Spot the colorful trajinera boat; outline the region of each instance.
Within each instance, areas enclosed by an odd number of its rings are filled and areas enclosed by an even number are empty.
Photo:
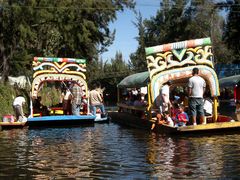
[[[231,117],[219,114],[218,109],[218,96],[220,96],[218,79],[214,69],[213,60],[213,56],[210,38],[205,38],[201,39],[198,39],[166,44],[152,47],[146,48],[146,58],[148,66],[148,72],[143,72],[131,75],[122,80],[118,85],[118,112],[111,112],[109,113],[113,121],[126,125],[150,130],[152,126],[153,122],[155,122],[158,108],[156,103],[160,94],[160,90],[163,84],[171,80],[173,85],[169,86],[171,90],[175,88],[182,87],[183,89],[187,87],[188,80],[192,75],[192,71],[195,66],[199,69],[199,75],[205,79],[209,91],[213,102],[212,107],[212,115],[206,117],[207,124],[190,125],[179,127],[171,126],[164,124],[156,124],[154,131],[161,133],[171,133],[208,132],[238,129],[240,128],[240,122],[236,121]],[[139,93],[144,86],[147,91],[145,97],[147,97],[146,104],[141,106],[134,105],[126,101],[126,91],[134,89],[140,89]]]
[[[58,58],[52,58],[38,57],[34,57],[33,64],[33,70],[34,70],[32,86],[31,95],[32,96],[31,103],[31,113],[27,121],[26,125],[34,127],[43,126],[53,126],[72,125],[87,124],[95,122],[93,121],[107,120],[107,117],[103,118],[97,117],[90,113],[89,109],[88,94],[88,89],[85,72],[86,72],[86,59]],[[59,85],[54,89],[60,91],[60,86],[65,86],[66,89],[70,88],[66,85],[73,83],[77,83],[81,88],[83,93],[82,97],[85,98],[81,114],[77,115],[70,115],[68,114],[64,115],[63,107],[61,103],[52,107],[46,107],[41,110],[36,110],[33,105],[34,101],[39,98],[38,97],[39,92],[45,84],[52,86],[54,83]],[[50,95],[44,94],[48,97]]]

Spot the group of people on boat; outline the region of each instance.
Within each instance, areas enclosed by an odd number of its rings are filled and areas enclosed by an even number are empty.
[[[147,105],[147,93],[144,88],[146,88],[144,87],[142,88],[138,88],[140,89],[135,88],[125,91],[123,97],[124,95],[122,102],[127,105],[131,106],[140,107],[138,106],[143,106]]]
[[[206,87],[206,83],[204,79],[198,75],[200,69],[196,68],[193,68],[192,73],[192,77],[188,81],[187,90],[188,88],[188,95],[183,93],[178,96],[173,96],[172,95],[173,99],[170,98],[170,86],[172,85],[172,81],[169,81],[164,84],[160,90],[159,99],[157,101],[157,105],[159,108],[156,115],[157,121],[153,124],[152,129],[158,124],[168,124],[169,126],[173,126],[177,127],[181,126],[185,126],[189,124],[195,125],[200,124],[206,124],[206,120],[205,116],[212,116],[212,101],[210,97],[206,97],[207,93],[205,93]],[[197,122],[197,118],[200,120]]]
[[[87,114],[88,103],[87,99],[88,98],[82,94],[84,94],[82,89],[77,82],[73,82],[66,84],[63,82],[64,83],[64,87],[61,94],[61,102],[59,106],[61,106],[60,109],[62,109],[64,115],[76,115]],[[103,90],[99,82],[93,84],[93,88],[89,93],[89,102],[91,113],[94,115],[96,115],[97,108],[99,108],[101,112],[102,116],[105,116],[106,114],[103,102]],[[41,113],[41,115],[45,116],[50,114],[50,108],[49,111],[47,107],[42,105],[41,100],[41,96],[39,96],[35,99],[34,100],[33,105],[33,109],[34,113]]]

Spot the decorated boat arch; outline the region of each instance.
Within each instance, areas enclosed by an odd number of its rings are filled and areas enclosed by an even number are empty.
[[[39,93],[44,83],[58,82],[63,83],[66,87],[66,83],[72,82],[76,82],[81,88],[83,93],[82,97],[88,97],[88,88],[86,78],[86,59],[63,58],[41,57],[34,57],[33,64],[32,62],[34,72],[33,77],[31,93],[32,101],[37,99]],[[63,107],[49,107],[52,113],[48,115],[44,116],[38,113],[36,117],[31,101],[31,113],[28,119],[27,124],[32,126],[45,125],[49,125],[72,124],[77,124],[93,122],[96,117],[89,113],[89,107],[87,102],[87,110],[84,114],[74,115],[65,115],[62,113],[59,114],[55,112],[63,112]]]
[[[210,132],[230,130],[240,130],[240,122],[236,121],[232,117],[223,115],[218,112],[218,97],[220,94],[218,78],[214,69],[214,58],[210,38],[203,38],[201,39],[197,39],[160,45],[146,48],[146,58],[148,71],[139,73],[133,74],[123,79],[118,85],[118,104],[119,109],[118,112],[111,112],[112,120],[122,124],[149,130],[153,127],[152,124],[156,124],[155,126],[154,131],[162,133],[187,133],[192,132],[196,133],[205,132]],[[166,124],[157,124],[156,125],[157,115],[159,110],[158,103],[160,96],[160,91],[163,85],[170,80],[172,81],[171,89],[182,87],[183,91],[186,90],[189,78],[192,77],[192,71],[196,66],[199,70],[199,75],[205,79],[210,96],[213,102],[212,105],[212,114],[205,117],[206,124],[201,124],[200,122],[195,126],[190,122],[185,126],[180,127],[174,126],[170,126]],[[147,97],[147,103],[145,103],[141,106],[136,106],[126,98],[126,92],[133,89],[139,89],[142,87],[147,87],[147,94],[143,97]],[[184,108],[188,109],[188,104],[182,101]],[[188,95],[183,92],[186,100],[187,101]]]
[[[159,94],[159,91],[164,83],[170,80],[172,80],[175,85],[180,84],[186,84],[188,80],[192,75],[192,69],[196,66],[199,70],[199,75],[205,79],[212,96],[215,102],[214,111],[215,111],[215,115],[214,119],[217,120],[217,98],[220,94],[219,91],[219,87],[218,78],[215,72],[214,67],[213,56],[211,42],[210,38],[204,38],[202,39],[198,39],[179,42],[166,44],[152,47],[146,48],[147,62],[150,75],[151,87],[150,89],[151,93],[151,103],[152,105]]]
[[[62,58],[50,58],[38,57],[34,57],[33,64],[33,70],[34,70],[32,86],[32,97],[36,99],[41,84],[44,82],[50,82],[55,81],[66,82],[66,81],[70,82],[74,81],[78,83],[81,88],[82,88],[84,95],[87,95],[88,91],[87,92],[86,74],[85,76],[86,68],[86,60],[84,59]]]

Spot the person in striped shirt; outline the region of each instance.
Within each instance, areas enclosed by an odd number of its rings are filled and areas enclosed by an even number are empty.
[[[79,83],[75,82],[74,81],[73,86],[71,90],[72,96],[72,114],[75,115],[80,115],[80,109],[82,98],[82,94],[83,96],[82,88],[77,84]]]

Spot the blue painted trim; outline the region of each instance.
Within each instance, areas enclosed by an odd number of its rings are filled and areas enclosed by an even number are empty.
[[[61,116],[61,115],[59,116],[46,116],[38,117],[28,118],[28,122],[43,121],[65,121],[72,120],[70,121],[74,120],[76,121],[87,120],[93,120],[97,117],[93,115],[79,115],[81,116],[73,115],[67,115]]]

